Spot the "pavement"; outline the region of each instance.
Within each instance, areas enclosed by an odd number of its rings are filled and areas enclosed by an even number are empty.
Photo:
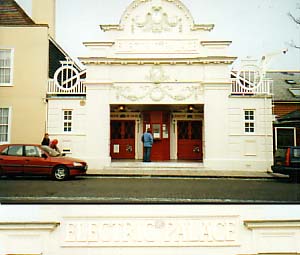
[[[203,163],[182,163],[178,164],[163,162],[165,163],[159,162],[144,163],[142,162],[112,162],[111,166],[103,169],[88,169],[87,175],[96,176],[142,176],[176,177],[215,178],[242,178],[265,179],[271,179],[288,178],[288,176],[280,174],[272,173],[272,171],[238,170],[216,170],[206,169],[203,165]]]

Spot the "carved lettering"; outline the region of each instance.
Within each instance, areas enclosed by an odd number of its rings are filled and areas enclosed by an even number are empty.
[[[172,39],[166,40],[159,39],[155,40],[137,40],[133,41],[121,40],[117,41],[116,46],[116,53],[133,53],[131,52],[139,53],[173,53],[180,52],[180,53],[184,52],[189,53],[198,51],[198,45],[199,45],[198,41],[190,39],[174,40],[170,40]]]
[[[89,220],[85,221],[81,220],[69,220],[63,225],[65,230],[64,246],[81,246],[85,244],[91,244],[94,246],[144,246],[178,246],[182,245],[199,246],[207,246],[211,245],[224,246],[232,246],[237,245],[238,223],[235,217],[224,217],[221,219],[167,219],[121,219],[109,219]]]

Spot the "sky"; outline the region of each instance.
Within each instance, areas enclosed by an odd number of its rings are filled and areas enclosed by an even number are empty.
[[[233,41],[229,51],[231,55],[238,57],[238,61],[249,57],[259,59],[264,55],[276,53],[269,65],[268,70],[300,70],[300,49],[296,49],[290,46],[292,42],[300,47],[300,25],[298,25],[287,15],[290,11],[295,17],[300,17],[300,0],[253,0],[249,1],[243,0],[182,0],[182,2],[190,11],[194,19],[195,23],[204,24],[216,24],[210,36],[216,39]],[[82,57],[86,55],[86,49],[83,45],[83,42],[96,41],[105,41],[105,33],[100,30],[99,24],[118,24],[123,13],[132,0],[56,0],[56,40],[71,57]],[[30,16],[31,13],[31,0],[16,0]],[[281,54],[281,49],[289,48],[287,54]]]

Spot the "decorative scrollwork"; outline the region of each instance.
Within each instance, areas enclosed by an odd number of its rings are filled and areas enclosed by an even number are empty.
[[[162,6],[158,5],[154,5],[151,10],[147,13],[143,21],[137,21],[136,19],[132,19],[132,32],[134,32],[134,26],[138,27],[136,28],[141,28],[145,32],[159,33],[169,31],[172,29],[170,28],[178,27],[179,32],[182,32],[182,22],[181,18],[175,17],[170,18],[166,12],[164,12]]]
[[[154,83],[152,84],[138,86],[122,85],[114,85],[116,92],[117,98],[123,97],[131,101],[136,101],[145,99],[147,97],[156,102],[162,101],[166,96],[176,101],[183,101],[194,96],[196,100],[199,93],[200,94],[203,89],[199,84],[181,84],[175,83],[173,84],[165,82],[168,78],[160,65],[151,67],[149,75],[145,77]]]
[[[263,74],[261,69],[256,65],[252,65],[248,64],[249,65],[245,65],[240,68],[237,74],[237,81],[240,87],[246,90],[247,91],[253,91],[260,87],[263,81]]]
[[[148,97],[152,100],[156,102],[162,101],[166,96],[176,101],[183,101],[194,96],[195,100],[202,90],[201,85],[178,85],[162,84],[158,84],[154,84],[142,86],[128,86],[114,85],[114,90],[115,88],[117,98],[124,98],[130,101],[134,101],[134,102],[143,100]]]
[[[61,90],[64,91],[68,91],[73,89],[73,88],[78,86],[80,81],[80,75],[76,68],[74,68],[72,64],[69,64],[68,61],[66,65],[62,65],[61,67],[57,69],[54,75],[54,82],[57,87]]]

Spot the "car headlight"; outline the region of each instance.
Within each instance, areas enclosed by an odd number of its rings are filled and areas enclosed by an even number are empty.
[[[82,167],[84,165],[81,163],[77,162],[73,162],[73,166],[76,167]]]

